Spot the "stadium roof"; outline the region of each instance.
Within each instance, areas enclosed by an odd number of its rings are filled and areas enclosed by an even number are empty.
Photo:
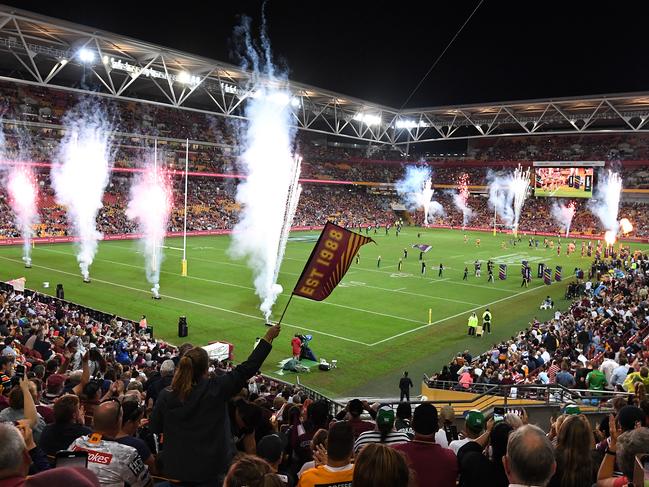
[[[0,79],[100,94],[107,96],[205,112],[227,117],[243,118],[246,99],[254,94],[251,85],[252,73],[233,65],[84,26],[0,5]],[[295,125],[300,129],[372,143],[398,146],[431,141],[503,136],[621,132],[646,132],[649,115],[649,93],[638,93],[535,100],[400,110],[299,83],[289,82]]]

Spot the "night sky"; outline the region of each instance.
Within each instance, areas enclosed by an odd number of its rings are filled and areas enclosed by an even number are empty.
[[[649,91],[648,9],[644,2],[528,1],[485,0],[476,13],[407,106],[413,107],[640,91]],[[399,108],[480,0],[409,2],[315,1],[269,0],[266,7],[269,34],[275,58],[286,63],[292,80]],[[9,0],[9,5],[223,61],[235,62],[230,54],[232,33],[242,14],[251,16],[254,26],[259,27],[262,1],[171,2],[173,8],[162,7],[163,2],[133,1],[57,1]]]

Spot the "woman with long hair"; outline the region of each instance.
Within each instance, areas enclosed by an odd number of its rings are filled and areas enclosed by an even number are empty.
[[[225,478],[224,487],[283,487],[283,484],[278,476],[272,470],[271,466],[264,460],[258,457],[250,455],[243,455],[233,463]]]
[[[228,373],[208,379],[208,355],[203,348],[197,347],[189,349],[179,361],[170,387],[160,392],[150,419],[150,431],[162,435],[163,448],[159,456],[159,466],[163,476],[186,483],[220,484],[234,455],[227,402],[244,388],[249,380],[260,368],[271,350],[271,342],[279,335],[280,327],[276,325],[270,328],[246,361]]]
[[[595,447],[594,438],[591,426],[586,418],[580,415],[568,415],[558,430],[557,443],[555,453],[557,469],[548,486],[553,487],[590,487],[596,480],[599,463],[594,461]]]
[[[353,487],[407,487],[411,480],[411,475],[404,455],[396,450],[386,445],[379,443],[366,444],[356,458],[354,466],[354,471],[352,483]]]

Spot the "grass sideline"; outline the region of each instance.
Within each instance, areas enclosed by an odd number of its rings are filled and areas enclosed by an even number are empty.
[[[290,355],[290,340],[294,333],[313,334],[312,348],[318,357],[338,360],[338,368],[329,372],[316,371],[299,376],[301,382],[334,397],[361,394],[367,396],[396,396],[399,376],[407,369],[414,381],[446,364],[456,352],[467,349],[476,354],[525,327],[531,318],[548,319],[553,312],[539,310],[540,301],[549,293],[562,310],[568,305],[563,297],[567,280],[546,287],[536,276],[536,262],[563,266],[564,278],[572,275],[575,267],[589,268],[590,259],[580,257],[578,240],[576,253],[567,257],[565,241],[560,256],[551,248],[529,247],[526,239],[512,248],[509,235],[467,231],[468,243],[464,243],[462,231],[408,227],[397,238],[392,229],[387,237],[382,229],[374,236],[378,244],[361,247],[359,264],[353,263],[345,278],[328,299],[320,303],[295,297],[287,313],[283,329],[263,370],[271,375],[278,369],[277,363]],[[236,360],[243,360],[266,328],[258,310],[259,301],[254,292],[252,274],[243,261],[234,261],[228,256],[229,236],[187,238],[188,278],[180,277],[182,239],[167,239],[161,277],[161,301],[152,300],[143,269],[143,258],[137,241],[101,242],[91,270],[92,283],[84,284],[80,277],[73,244],[37,245],[33,251],[33,268],[24,269],[19,246],[0,248],[0,281],[26,276],[28,288],[54,294],[57,282],[64,285],[66,299],[135,320],[145,313],[157,336],[176,344],[186,340],[177,338],[178,316],[186,315],[189,326],[189,341],[200,346],[214,339],[233,342]],[[279,280],[285,289],[274,308],[277,319],[315,243],[317,232],[297,232],[291,235]],[[480,315],[487,305],[493,313],[493,335],[482,338],[466,337],[466,320],[472,309]],[[508,264],[508,280],[488,284],[485,262],[480,280],[472,276],[475,258]],[[520,260],[530,260],[535,277],[530,288],[520,288]],[[425,255],[427,275],[420,274],[419,251],[410,247],[415,243],[431,244],[434,248]],[[400,273],[396,269],[405,247],[409,250]],[[465,264],[469,267],[469,281],[461,281]],[[441,278],[437,276],[440,261],[446,268]],[[647,244],[631,244],[633,248],[647,249]],[[428,324],[428,308],[432,309],[432,325]],[[45,281],[50,283],[49,289],[42,288]],[[481,240],[480,248],[474,244],[477,238]],[[291,374],[282,378],[295,380]]]

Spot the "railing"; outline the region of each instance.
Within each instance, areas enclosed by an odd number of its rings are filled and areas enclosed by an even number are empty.
[[[273,377],[262,374],[264,378],[270,381],[280,383],[286,386],[294,387],[300,391],[305,393],[308,398],[314,401],[324,400],[328,405],[331,414],[335,416],[346,407],[346,405],[336,401],[313,389],[299,382],[299,376],[296,376],[296,382],[295,384]]]
[[[471,399],[456,400],[410,401],[414,403],[429,402],[442,405],[467,405],[471,404],[479,409],[480,404],[490,403],[489,406],[507,406],[512,399],[521,400],[532,400],[540,402],[539,406],[574,404],[595,407],[599,410],[608,408],[601,405],[614,397],[627,397],[633,395],[629,393],[604,390],[600,391],[585,389],[570,389],[557,384],[538,385],[534,384],[525,385],[517,384],[506,385],[474,384],[470,388],[465,388],[457,382],[430,381],[432,383],[443,382],[444,389],[478,394]],[[502,402],[494,403],[493,397],[502,397]]]

